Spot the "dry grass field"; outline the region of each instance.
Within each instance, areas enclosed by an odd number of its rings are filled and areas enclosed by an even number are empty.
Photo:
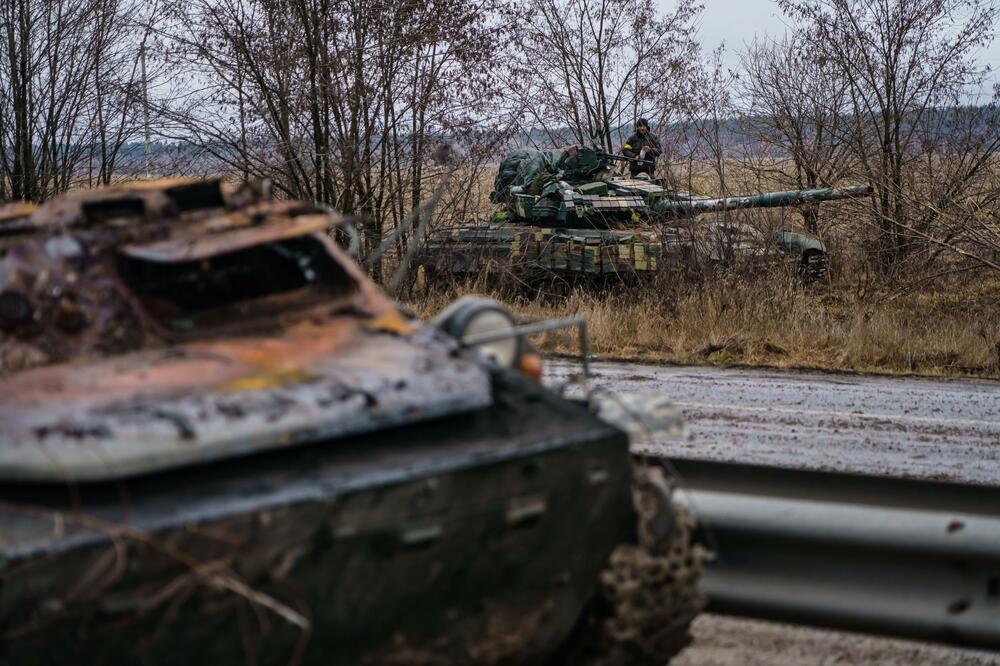
[[[527,319],[582,315],[588,318],[592,352],[605,357],[689,364],[737,364],[858,371],[876,373],[1000,377],[1000,279],[987,279],[975,285],[955,281],[912,293],[858,294],[846,284],[801,285],[795,278],[773,270],[763,275],[716,274],[697,284],[682,284],[665,291],[651,285],[603,293],[579,289],[566,297],[535,298],[482,284],[465,283],[440,291],[423,292],[409,299],[410,305],[421,316],[430,317],[453,298],[465,293],[485,293],[505,303],[518,315]],[[551,332],[534,341],[548,353],[572,353],[577,349],[574,335]]]

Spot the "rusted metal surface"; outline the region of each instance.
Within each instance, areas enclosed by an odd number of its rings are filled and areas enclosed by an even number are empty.
[[[97,228],[112,223],[116,226],[127,227],[143,235],[155,233],[165,236],[170,233],[170,226],[193,222],[226,210],[234,210],[259,201],[263,198],[260,188],[250,184],[235,188],[213,179],[203,180],[172,178],[121,184],[105,188],[72,191],[44,203],[31,216],[32,228],[50,230]],[[143,227],[152,222],[159,222],[160,230],[155,232]]]
[[[314,307],[321,302],[329,312],[350,310],[360,316],[380,317],[395,307],[325,233],[342,219],[303,202],[267,200],[254,186],[228,187],[217,181],[186,181],[168,180],[71,193],[42,205],[25,219],[16,233],[0,235],[0,375],[40,364],[118,354],[210,334],[199,326],[218,326],[211,334],[237,334],[278,318],[282,327],[299,316],[315,318]],[[272,276],[254,274],[262,257],[249,257],[239,273],[229,256],[262,247],[276,266],[300,282],[268,292],[260,285]],[[150,298],[122,268],[125,259],[135,275],[151,271],[140,262],[176,265],[175,275],[162,270],[147,280],[155,298]],[[218,282],[212,302],[179,304],[171,299],[195,299],[211,280]],[[219,256],[219,266],[194,263]]]
[[[455,343],[436,338],[429,328],[406,339],[365,329],[352,319],[343,319],[318,325],[304,324],[291,328],[278,337],[251,337],[180,345],[163,350],[150,350],[83,364],[52,366],[19,373],[0,381],[0,420],[5,426],[0,436],[0,479],[94,479],[113,478],[163,468],[371,430],[485,406],[491,401],[487,370],[469,360],[451,356]]]
[[[26,228],[29,217],[36,209],[35,205],[27,202],[17,201],[18,202],[0,203],[0,236],[19,232]]]
[[[231,215],[207,219],[205,224],[189,228],[164,240],[143,244],[127,244],[119,250],[125,256],[157,262],[176,262],[197,260],[259,244],[272,242],[323,231],[339,223],[339,218],[325,214],[317,215],[304,215],[259,226],[252,225],[252,215],[243,214],[238,221]]]
[[[0,424],[0,478],[66,480],[113,478],[391,426],[485,406],[490,400],[488,369],[456,353],[457,343],[429,330],[418,331],[325,233],[342,219],[301,201],[270,201],[252,187],[228,188],[215,181],[161,181],[68,194],[31,212],[28,232],[0,238],[0,364]]]

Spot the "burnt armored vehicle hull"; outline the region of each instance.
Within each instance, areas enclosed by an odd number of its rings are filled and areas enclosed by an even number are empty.
[[[339,218],[304,202],[273,202],[258,189],[171,181],[76,194],[8,214],[0,228],[0,351],[0,480],[0,663],[257,663],[536,663],[566,655],[619,654],[661,660],[682,646],[700,598],[694,588],[700,559],[686,549],[689,525],[673,508],[666,483],[647,469],[636,487],[627,434],[581,404],[556,397],[520,372],[530,348],[514,337],[513,319],[497,305],[460,301],[439,326],[422,325],[403,314],[328,237]],[[582,625],[591,641],[566,643]],[[632,611],[637,593],[654,599]]]
[[[0,659],[6,663],[286,663],[297,656],[305,663],[495,663],[499,660],[539,661],[551,655],[572,630],[615,546],[634,539],[627,437],[578,406],[558,399],[523,378],[497,377],[494,406],[461,416],[340,440],[322,441],[288,451],[105,483],[4,485],[0,518],[4,528],[1,616],[5,630]]]
[[[416,259],[429,278],[480,275],[483,271],[505,273],[526,281],[553,277],[571,281],[591,278],[620,280],[714,263],[734,263],[743,259],[781,261],[811,279],[826,273],[827,249],[820,239],[783,228],[764,232],[748,225],[724,221],[705,222],[697,219],[702,213],[805,205],[870,196],[870,187],[804,190],[712,199],[669,189],[662,180],[618,177],[611,166],[616,157],[589,148],[573,147],[555,151],[520,150],[510,154],[500,165],[490,200],[504,207],[489,222],[433,231]]]

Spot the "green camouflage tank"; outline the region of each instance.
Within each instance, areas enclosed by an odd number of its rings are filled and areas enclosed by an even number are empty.
[[[525,278],[545,276],[622,276],[630,274],[651,274],[668,267],[679,267],[693,261],[728,262],[740,257],[762,256],[770,253],[796,261],[801,271],[816,276],[826,271],[826,247],[818,238],[785,230],[768,235],[747,225],[693,221],[701,213],[750,208],[782,207],[867,196],[872,192],[868,186],[791,191],[712,199],[668,188],[661,179],[626,178],[615,174],[614,161],[627,160],[592,148],[574,147],[548,151],[525,149],[512,152],[500,164],[490,200],[502,207],[488,222],[434,230],[416,257],[428,276],[465,276],[503,269]]]

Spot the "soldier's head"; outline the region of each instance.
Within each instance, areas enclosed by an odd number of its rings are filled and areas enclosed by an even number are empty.
[[[636,132],[641,135],[644,135],[648,133],[650,129],[650,126],[648,120],[644,118],[641,118],[636,121],[635,128]]]

